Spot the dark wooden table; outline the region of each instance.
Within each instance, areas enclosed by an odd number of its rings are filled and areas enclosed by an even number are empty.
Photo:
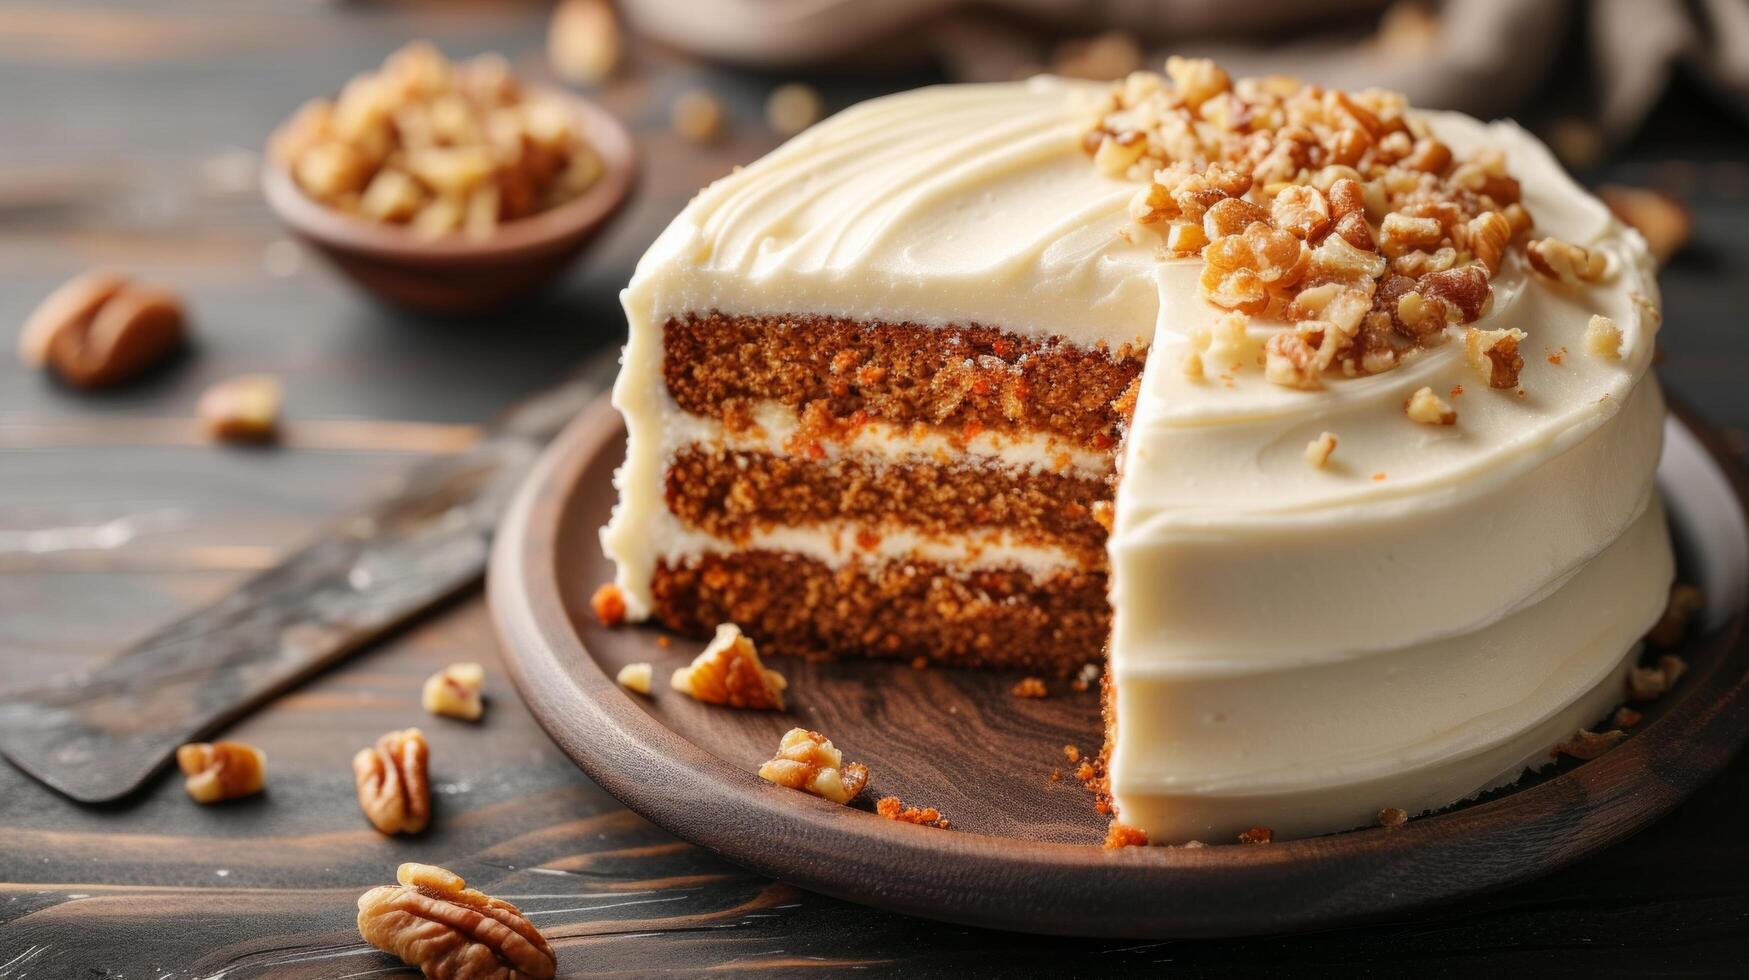
[[[502,316],[449,323],[377,308],[284,239],[255,192],[254,154],[277,119],[411,37],[430,36],[456,55],[498,49],[538,76],[545,4],[271,4],[254,0],[198,0],[120,10],[68,0],[0,4],[0,344],[53,285],[92,265],[113,265],[185,292],[199,340],[190,356],[139,384],[99,395],[72,394],[0,355],[0,690],[94,663],[271,562],[335,511],[362,500],[418,456],[468,445],[482,420],[623,335],[615,294],[644,245],[696,188],[776,143],[758,120],[762,95],[783,78],[709,71],[666,52],[638,50],[634,70],[598,94],[639,133],[644,181],[619,221],[553,294]],[[566,974],[868,969],[908,974],[1162,972],[1250,975],[1292,967],[1370,976],[1425,971],[1740,973],[1749,957],[1749,757],[1648,832],[1553,877],[1478,900],[1349,931],[1227,942],[1072,942],[973,930],[877,913],[759,878],[676,840],[620,807],[549,744],[508,686],[482,599],[463,598],[241,722],[229,734],[266,749],[271,787],[263,797],[220,807],[195,807],[169,776],[117,807],[79,807],[0,764],[0,977],[352,976],[395,972],[393,962],[358,942],[353,899],[409,859],[442,864],[526,909],[555,943]],[[1664,186],[1696,205],[1699,240],[1666,274],[1668,386],[1732,433],[1749,429],[1749,302],[1749,139],[1742,124],[1680,86],[1648,130],[1590,178]],[[358,814],[347,760],[380,731],[420,724],[433,742],[437,820],[415,839],[383,839]],[[241,452],[204,445],[189,418],[207,383],[247,370],[278,373],[288,388],[286,445]],[[429,718],[417,705],[420,681],[441,664],[467,658],[486,664],[491,707],[479,726]],[[722,93],[735,120],[726,138],[701,153],[667,133],[667,101],[693,83]],[[834,107],[917,80],[838,79],[822,82]]]

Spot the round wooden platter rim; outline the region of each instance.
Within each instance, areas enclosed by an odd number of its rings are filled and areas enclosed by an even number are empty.
[[[857,903],[970,925],[1067,935],[1155,938],[1261,934],[1365,920],[1524,881],[1626,837],[1661,815],[1728,762],[1743,741],[1749,720],[1740,642],[1744,616],[1737,614],[1703,641],[1714,654],[1684,678],[1672,705],[1600,758],[1490,800],[1420,818],[1394,830],[1375,828],[1265,845],[1104,849],[1094,844],[1052,843],[908,825],[777,786],[727,762],[650,717],[589,655],[571,624],[558,576],[559,548],[586,545],[560,532],[574,487],[591,461],[624,437],[618,415],[604,398],[582,414],[555,441],[520,491],[498,533],[488,579],[489,601],[513,680],[541,726],[586,773],[633,810],[680,837],[769,876]],[[1749,487],[1718,439],[1678,407],[1675,413],[1726,476],[1740,517]]]

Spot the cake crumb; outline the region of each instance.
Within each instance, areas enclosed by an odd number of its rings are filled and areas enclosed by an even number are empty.
[[[1590,317],[1584,337],[1588,353],[1601,358],[1616,360],[1620,358],[1622,337],[1619,326],[1612,318],[1599,314],[1595,314]]]
[[[659,634],[656,640],[658,647],[665,649],[670,647],[672,643],[671,638],[666,634]]]
[[[623,591],[613,582],[603,584],[597,588],[591,598],[591,607],[598,621],[605,627],[616,627],[626,622],[627,608]]]
[[[1372,473],[1371,479],[1376,482],[1381,482],[1387,480],[1387,474],[1383,471]]]
[[[1456,424],[1457,416],[1455,410],[1428,387],[1424,386],[1415,391],[1405,404],[1405,412],[1411,420],[1422,424],[1448,426]]]
[[[1648,641],[1655,646],[1662,648],[1674,647],[1682,641],[1694,616],[1705,607],[1705,596],[1699,588],[1691,584],[1678,582],[1672,586],[1665,611],[1660,619],[1647,634]]]
[[[1613,727],[1625,729],[1636,726],[1644,717],[1642,712],[1624,705],[1617,708],[1612,717],[1611,723]]]
[[[876,812],[886,819],[923,826],[932,826],[941,829],[949,829],[949,822],[935,807],[923,807],[905,806],[898,797],[888,796],[877,801]]]
[[[1066,759],[1071,763],[1077,763],[1081,761],[1081,753],[1077,746],[1070,744],[1063,746],[1063,753]]]
[[[1044,681],[1040,678],[1033,676],[1027,676],[1013,686],[1010,693],[1015,697],[1035,699],[1048,697],[1048,690]]]
[[[1379,825],[1388,830],[1397,829],[1405,825],[1409,818],[1407,811],[1397,807],[1388,807],[1379,811],[1377,818]]]
[[[1325,467],[1338,445],[1338,439],[1332,432],[1324,431],[1318,437],[1307,444],[1304,453],[1305,460],[1313,467],[1321,469]]]
[[[1146,846],[1149,842],[1147,834],[1141,829],[1113,820],[1109,825],[1108,834],[1103,846],[1107,850],[1115,850],[1127,847]]]
[[[1093,683],[1100,678],[1102,671],[1100,664],[1096,662],[1089,662],[1082,666],[1070,685],[1072,690],[1076,692],[1084,692],[1090,689]]]
[[[1238,841],[1243,844],[1267,844],[1273,842],[1273,832],[1271,828],[1260,826],[1255,826],[1238,834]]]
[[[847,804],[863,789],[868,780],[868,769],[860,763],[844,763],[841,752],[821,733],[797,727],[790,730],[783,736],[777,753],[757,770],[760,777],[787,788],[798,789],[839,804]]]
[[[646,662],[627,663],[617,672],[616,681],[620,686],[640,694],[649,695],[652,689],[653,666]]]
[[[1061,773],[1060,769],[1052,769],[1050,773],[1050,781],[1054,783],[1061,781]]]
[[[743,635],[735,623],[720,624],[714,638],[689,666],[677,669],[671,677],[671,687],[702,702],[739,708],[785,710],[783,693],[788,684],[781,673],[764,667],[752,641]]]
[[[915,670],[921,671],[928,668],[929,662],[927,656],[919,655],[912,660],[910,666]]]
[[[1571,737],[1557,744],[1550,752],[1551,757],[1565,755],[1582,760],[1594,759],[1621,741],[1626,737],[1626,733],[1619,729],[1612,729],[1601,733],[1580,729]]]

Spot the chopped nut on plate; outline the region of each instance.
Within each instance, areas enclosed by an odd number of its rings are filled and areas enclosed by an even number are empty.
[[[1660,619],[1647,634],[1647,639],[1652,645],[1663,648],[1674,647],[1682,641],[1692,620],[1705,607],[1705,596],[1699,588],[1689,583],[1677,582],[1671,587],[1665,611]]]
[[[776,755],[760,767],[758,775],[769,781],[789,788],[802,790],[836,803],[847,804],[861,791],[868,781],[868,769],[860,763],[845,763],[840,751],[820,733],[801,728],[793,728],[784,735]]]
[[[484,675],[483,667],[478,663],[464,662],[449,665],[426,680],[422,692],[422,704],[425,710],[433,714],[468,720],[478,720],[483,714],[482,692]]]
[[[1457,412],[1429,387],[1424,386],[1413,393],[1405,405],[1405,412],[1410,419],[1421,424],[1448,426],[1453,425],[1457,422]]]
[[[1565,755],[1581,760],[1588,760],[1596,758],[1626,738],[1626,733],[1618,729],[1599,732],[1580,729],[1571,737],[1557,744],[1551,751],[1551,756]]]
[[[64,382],[79,388],[103,387],[130,380],[167,359],[183,342],[186,322],[180,301],[165,289],[135,282],[115,273],[99,270],[76,277],[52,292],[33,312],[20,334],[19,354],[27,366],[52,369]]]
[[[429,748],[422,733],[417,727],[383,734],[372,748],[362,749],[353,757],[353,768],[360,805],[371,824],[384,834],[416,833],[424,829],[430,818],[430,789],[428,777]]]
[[[616,676],[616,681],[620,686],[637,693],[647,695],[652,691],[653,666],[646,662],[634,662],[622,666]]]
[[[1012,687],[1010,692],[1014,697],[1028,699],[1036,699],[1048,697],[1048,689],[1043,679],[1033,676],[1023,678]]]
[[[271,375],[251,374],[218,383],[205,390],[198,402],[197,411],[209,436],[220,441],[243,442],[259,442],[273,437],[277,432],[282,394],[278,380]]]
[[[364,941],[397,957],[433,980],[509,980],[554,977],[557,967],[556,956],[544,936],[515,905],[467,888],[464,879],[440,867],[406,862],[397,871],[397,886],[378,886],[358,898],[357,928]]]
[[[1651,667],[1631,667],[1626,679],[1627,697],[1634,701],[1645,701],[1654,700],[1671,690],[1687,668],[1686,662],[1672,654],[1665,654]]]
[[[177,764],[184,775],[186,792],[198,803],[208,804],[259,793],[265,784],[265,754],[255,746],[233,741],[220,741],[212,743],[188,743],[179,747],[176,754]]]
[[[886,819],[923,826],[931,826],[941,829],[949,829],[950,822],[934,807],[906,806],[898,797],[888,796],[877,801],[875,812]]]
[[[604,626],[613,627],[623,624],[626,620],[627,610],[624,593],[616,584],[610,582],[600,585],[591,596],[591,607],[598,621]]]
[[[823,113],[823,101],[818,91],[811,86],[800,83],[789,83],[776,88],[768,95],[765,105],[765,116],[768,126],[777,133],[788,136],[801,132],[819,120]]]
[[[720,624],[714,638],[689,666],[677,669],[671,677],[671,687],[701,702],[751,709],[784,710],[784,691],[788,683],[779,672],[764,667],[752,641],[743,635],[734,623]]]
[[[1397,829],[1406,824],[1409,818],[1408,812],[1401,808],[1390,807],[1381,810],[1377,816],[1378,823],[1387,830]]]
[[[570,82],[585,85],[599,84],[610,76],[620,62],[622,50],[621,32],[611,5],[605,0],[563,0],[553,10],[547,33],[547,56],[556,74]]]
[[[1237,840],[1243,844],[1267,844],[1273,842],[1273,830],[1267,827],[1255,826],[1239,834]]]
[[[674,101],[670,109],[670,123],[673,131],[683,139],[695,143],[704,143],[715,139],[721,132],[723,121],[723,112],[721,104],[713,94],[705,90],[693,89],[681,93]]]

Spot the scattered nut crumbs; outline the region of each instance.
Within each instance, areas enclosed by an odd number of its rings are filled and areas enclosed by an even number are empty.
[[[1687,208],[1675,199],[1657,190],[1619,185],[1605,185],[1597,191],[1607,207],[1622,221],[1641,233],[1658,265],[1663,265],[1690,241],[1693,231],[1693,220]]]
[[[1686,662],[1672,654],[1663,654],[1655,666],[1649,667],[1635,666],[1629,670],[1626,680],[1627,697],[1634,701],[1647,701],[1654,700],[1671,690],[1687,668]]]
[[[554,72],[563,79],[580,85],[596,85],[610,77],[620,62],[622,51],[621,32],[611,5],[607,0],[563,0],[553,10],[547,33],[547,55]]]
[[[419,968],[426,977],[459,980],[493,977],[547,980],[556,974],[556,956],[540,932],[516,906],[469,888],[461,877],[435,866],[405,862],[397,871],[398,885],[374,887],[358,898],[357,929],[366,942],[401,959],[404,964]]]
[[[430,789],[428,777],[429,748],[421,731],[415,727],[383,734],[372,748],[361,749],[354,757],[352,763],[359,802],[362,810],[375,828],[384,834],[417,833],[425,828],[430,818]]]
[[[1595,356],[1610,359],[1619,359],[1622,339],[1622,335],[1618,325],[1612,318],[1597,313],[1590,317],[1584,337],[1587,352]]]
[[[1267,844],[1273,842],[1273,832],[1271,828],[1260,826],[1255,826],[1240,833],[1237,838],[1241,844]]]
[[[482,665],[470,661],[450,665],[426,679],[422,693],[422,704],[425,710],[433,714],[469,720],[478,720],[483,714],[482,694],[484,671]]]
[[[1373,374],[1394,368],[1409,351],[1445,343],[1453,327],[1478,320],[1492,302],[1491,280],[1508,249],[1525,240],[1533,224],[1501,151],[1489,148],[1459,156],[1412,116],[1403,95],[1377,90],[1341,92],[1278,76],[1234,81],[1213,61],[1173,57],[1163,75],[1137,71],[1117,83],[1082,143],[1098,169],[1112,176],[1146,182],[1129,205],[1135,223],[1158,229],[1171,252],[1203,255],[1201,289],[1210,302],[1244,316],[1279,314],[1296,325],[1269,338],[1265,351],[1265,378],[1298,389],[1320,387],[1324,373]],[[1188,355],[1183,366],[1194,377],[1205,367]],[[1569,266],[1588,275],[1589,259]]]
[[[1307,463],[1313,467],[1321,469],[1325,467],[1336,449],[1338,444],[1338,439],[1332,432],[1324,431],[1317,438],[1308,442],[1304,452],[1304,457]]]
[[[272,439],[278,430],[282,391],[278,379],[268,374],[249,374],[217,383],[205,390],[197,402],[197,412],[209,437],[223,442],[260,442]]]
[[[1594,732],[1581,728],[1571,737],[1557,744],[1550,752],[1551,757],[1565,755],[1582,760],[1594,759],[1621,741],[1626,737],[1626,732],[1616,729],[1601,732]]]
[[[1668,648],[1678,645],[1686,634],[1692,619],[1705,607],[1705,597],[1701,590],[1692,584],[1679,582],[1672,586],[1665,611],[1660,619],[1647,634],[1648,641],[1657,647]]]
[[[209,804],[255,794],[263,789],[265,781],[265,755],[259,748],[237,741],[221,741],[212,743],[188,743],[178,747],[175,760],[185,777],[185,788],[189,796],[198,803]]]
[[[1613,715],[1611,723],[1614,728],[1630,728],[1635,726],[1645,717],[1641,711],[1625,706],[1618,707]]]
[[[1405,825],[1409,818],[1407,811],[1401,808],[1389,807],[1378,812],[1377,819],[1378,823],[1387,830],[1397,829]]]
[[[898,797],[888,796],[877,801],[876,812],[886,819],[943,829],[949,829],[949,822],[935,807],[912,807],[903,805]]]
[[[1012,687],[1010,692],[1014,697],[1035,699],[1048,697],[1048,689],[1043,679],[1033,676],[1027,676]]]
[[[689,666],[677,669],[671,677],[671,687],[701,702],[740,708],[783,711],[785,706],[783,693],[788,683],[781,673],[764,667],[753,642],[733,623],[720,624],[713,639]]]
[[[1138,828],[1113,820],[1109,825],[1108,834],[1103,846],[1107,850],[1114,850],[1127,847],[1147,846],[1149,842],[1146,832]]]
[[[308,197],[341,212],[382,223],[406,226],[416,238],[434,238],[459,233],[478,240],[491,237],[500,225],[557,207],[590,189],[605,171],[602,161],[578,129],[573,111],[556,97],[523,90],[502,57],[488,54],[454,65],[429,43],[415,42],[388,56],[379,72],[359,75],[349,81],[335,100],[317,99],[305,104],[273,137],[270,153]]]
[[[1529,242],[1526,247],[1528,258],[1533,270],[1544,277],[1567,286],[1600,281],[1608,271],[1608,258],[1603,252],[1595,252],[1554,237],[1548,237]]]
[[[787,136],[799,133],[818,121],[823,115],[824,104],[820,93],[814,87],[801,83],[789,83],[776,87],[767,97],[764,108],[764,113],[767,124],[776,133]]]
[[[1424,386],[1418,389],[1405,403],[1405,412],[1411,420],[1423,424],[1449,426],[1457,422],[1457,413],[1450,405],[1433,392],[1432,388]]]
[[[26,321],[19,337],[19,357],[27,367],[52,370],[64,383],[86,390],[129,381],[163,362],[184,343],[185,319],[180,300],[163,288],[139,283],[113,272],[97,270],[75,277],[56,289],[38,305]]]
[[[627,689],[640,694],[649,695],[652,689],[653,671],[652,664],[645,662],[634,662],[622,666],[616,676],[616,683]]]
[[[771,782],[793,789],[799,789],[839,804],[847,804],[864,788],[868,779],[868,769],[860,763],[844,763],[841,752],[820,733],[797,727],[790,730],[783,736],[777,754],[758,769],[758,775]]]
[[[721,104],[712,93],[698,88],[682,92],[675,100],[670,109],[670,125],[674,132],[684,140],[695,143],[703,143],[715,140],[722,130],[723,114]]]
[[[598,621],[605,627],[617,627],[625,622],[627,615],[627,606],[623,591],[615,584],[610,582],[600,585],[591,596],[591,607]]]

